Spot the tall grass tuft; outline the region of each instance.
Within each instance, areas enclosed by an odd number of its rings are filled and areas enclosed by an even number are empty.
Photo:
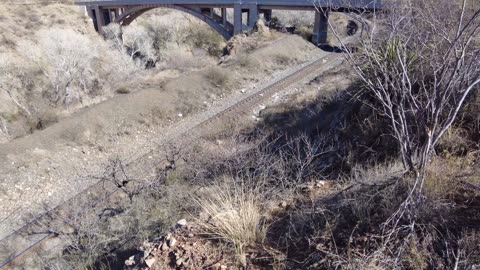
[[[202,196],[195,200],[206,218],[197,220],[201,228],[205,233],[213,238],[221,239],[233,245],[238,257],[243,257],[247,248],[256,244],[264,241],[267,229],[262,209],[258,192],[249,188],[241,187],[234,188],[230,190],[217,185]]]

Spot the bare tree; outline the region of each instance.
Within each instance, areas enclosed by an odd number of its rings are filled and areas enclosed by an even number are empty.
[[[76,99],[81,99],[80,92],[90,92],[96,78],[94,69],[96,61],[99,57],[97,48],[88,37],[71,30],[57,29],[42,30],[38,34],[38,42],[34,42],[26,41],[20,44],[19,50],[26,58],[34,63],[39,68],[50,83],[53,90],[53,102],[56,104],[66,104]]]
[[[407,197],[396,213],[385,224],[391,235],[402,218],[408,217],[414,225],[415,210],[422,200],[426,169],[442,136],[451,128],[463,106],[473,92],[478,91],[480,84],[480,7],[470,4],[465,0],[454,1],[446,0],[429,1],[431,0],[409,1],[384,2],[384,7],[388,12],[383,13],[379,20],[374,12],[373,22],[360,15],[363,11],[354,8],[351,14],[364,28],[359,38],[359,51],[354,50],[340,39],[340,36],[330,24],[330,29],[341,44],[345,56],[364,85],[364,92],[374,101],[368,104],[381,115],[389,120],[389,129],[392,136],[396,139],[405,169],[414,179]],[[317,11],[327,13],[331,7],[321,6],[316,2]],[[407,227],[413,230],[413,225]]]
[[[134,62],[140,67],[145,67],[150,62],[156,62],[158,58],[157,53],[154,47],[154,40],[144,28],[144,27],[133,25],[126,27],[122,27],[117,24],[110,24],[104,29],[107,42],[111,47],[125,56],[127,56],[128,61]]]
[[[284,166],[286,171],[290,171],[291,177],[288,177],[296,184],[317,178],[323,173],[319,167],[312,168],[315,162],[321,157],[334,151],[335,149],[328,139],[324,137],[317,138],[313,140],[303,133],[297,137],[287,140],[286,144],[282,148],[279,154],[280,158],[285,164]]]
[[[22,76],[22,70],[18,69],[12,58],[6,55],[0,55],[0,90],[7,94],[7,95],[29,118],[32,115],[27,106],[22,103],[17,95],[17,91],[23,88],[23,84],[21,80]]]

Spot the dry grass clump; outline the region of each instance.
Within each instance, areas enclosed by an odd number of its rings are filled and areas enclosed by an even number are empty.
[[[242,67],[248,69],[257,68],[255,67],[259,66],[259,61],[253,57],[250,56],[246,54],[242,54],[238,56],[236,62]]]
[[[208,68],[205,74],[205,76],[214,86],[219,87],[224,87],[228,85],[230,79],[228,73],[220,68],[216,67],[210,67],[212,68]]]
[[[129,88],[123,86],[118,88],[116,88],[118,89],[114,91],[118,94],[127,94],[131,92]]]
[[[219,186],[215,186],[204,195],[195,200],[200,208],[202,213],[207,219],[199,219],[198,222],[203,229],[205,233],[213,238],[221,239],[233,245],[237,254],[240,258],[245,255],[247,248],[263,242],[265,238],[267,227],[265,223],[259,195],[256,191],[245,187],[238,187],[231,189]]]
[[[287,66],[292,60],[292,58],[287,54],[283,52],[278,52],[280,53],[275,54],[273,58],[275,63],[278,65],[283,66]]]
[[[455,200],[455,197],[462,193],[469,186],[480,184],[478,173],[476,168],[478,165],[476,162],[475,152],[470,152],[467,154],[462,156],[448,155],[444,157],[435,157],[427,169],[425,184],[425,192],[428,197],[433,200]]]
[[[209,55],[217,57],[221,55],[226,44],[222,36],[215,32],[207,26],[203,25],[196,25],[195,27],[191,27],[188,31],[189,35],[187,41],[192,43],[194,47],[202,49],[208,52]]]

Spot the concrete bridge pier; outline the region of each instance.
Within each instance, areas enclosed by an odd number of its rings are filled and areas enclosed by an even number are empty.
[[[248,27],[249,29],[254,28],[259,18],[259,10],[257,5],[255,4],[248,6]]]
[[[120,9],[103,9],[98,6],[90,6],[88,7],[87,8],[87,13],[88,15],[92,20],[96,31],[101,33],[102,32],[102,28],[115,20],[119,15],[121,11]]]
[[[97,32],[101,32],[102,31],[102,27],[106,25],[105,21],[105,17],[102,9],[97,6],[95,6],[92,11],[93,17],[93,19],[92,17],[94,23],[95,29]]]
[[[312,42],[316,45],[327,45],[328,43],[328,25],[329,11],[321,12],[316,11],[315,14],[315,20],[313,33]]]
[[[236,35],[240,33],[244,30],[248,30],[253,28],[258,20],[259,18],[259,13],[260,11],[257,4],[234,4],[234,28],[233,35]],[[246,11],[247,15],[247,23],[245,26],[243,23],[243,15]]]
[[[227,19],[227,9],[225,8],[221,8],[221,15],[222,21],[222,25],[225,25],[223,26],[227,25],[228,20]]]
[[[262,11],[264,18],[265,22],[268,22],[272,20],[272,10],[262,10]]]
[[[236,35],[241,33],[243,29],[243,15],[242,8],[240,4],[234,4],[234,30],[233,35]]]

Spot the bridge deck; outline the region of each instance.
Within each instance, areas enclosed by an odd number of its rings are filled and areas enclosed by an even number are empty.
[[[77,5],[91,6],[112,7],[139,5],[192,5],[210,7],[232,7],[236,4],[247,5],[253,4],[265,9],[300,9],[313,10],[314,8],[313,3],[325,7],[332,7],[332,9],[368,9],[366,10],[381,9],[381,0],[300,0],[102,0],[98,0],[96,1],[76,1]]]
[[[291,10],[315,10],[315,5],[326,8],[326,12],[315,12],[315,18],[312,41],[315,44],[327,44],[328,20],[328,14],[331,12],[370,12],[381,9],[381,0],[95,0],[87,1],[83,1],[77,1],[76,4],[86,6],[86,11],[92,19],[95,28],[98,32],[102,32],[103,27],[113,22],[123,25],[128,25],[139,16],[152,9],[160,7],[164,7],[176,9],[192,15],[205,22],[221,35],[227,40],[243,31],[254,28],[262,13],[267,22],[272,19],[272,10],[278,9]],[[233,7],[233,22],[228,22],[227,9]],[[248,21],[245,26],[243,13],[247,13]],[[216,10],[214,8],[220,8],[220,13]]]

